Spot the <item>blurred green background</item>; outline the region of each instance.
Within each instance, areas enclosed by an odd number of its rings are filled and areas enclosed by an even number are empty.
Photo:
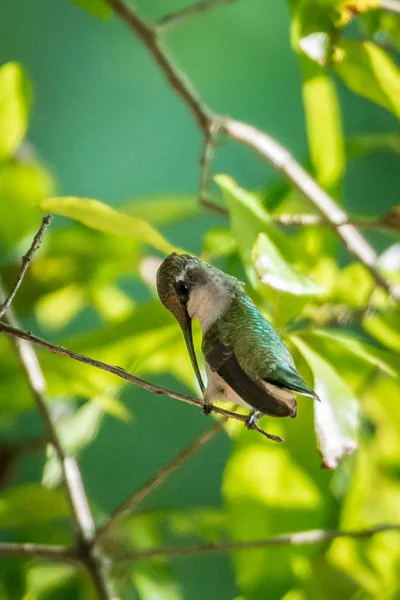
[[[14,0],[0,4],[0,64],[13,60],[22,64],[33,86],[33,105],[27,141],[21,151],[22,162],[34,156],[46,165],[56,184],[52,194],[96,198],[112,206],[135,202],[146,209],[146,196],[196,195],[202,138],[191,116],[139,42],[118,20],[101,21],[67,0]],[[257,126],[284,144],[298,160],[308,165],[308,148],[301,92],[300,62],[290,46],[290,12],[284,1],[241,0],[216,9],[168,34],[168,47],[205,100],[213,109]],[[129,298],[140,305],[155,295],[138,277],[139,254],[136,243],[94,232],[57,217],[52,238],[45,245],[45,254],[23,287],[15,305],[24,326],[58,342],[73,339],[73,347],[102,357],[102,331],[114,335],[103,355],[112,362],[124,355],[125,324],[117,332],[118,319],[106,313],[114,302],[114,285],[125,295],[115,300],[130,313]],[[103,386],[129,410],[132,418],[124,421],[106,413],[94,442],[81,453],[79,461],[88,493],[101,519],[211,423],[199,411],[166,398],[157,398],[132,385],[121,390],[95,372],[90,375],[94,388]],[[171,560],[172,570],[182,585],[182,593],[162,588],[147,592],[136,582],[142,598],[238,598],[281,598],[289,591],[296,576],[301,579],[308,568],[300,553],[291,564],[291,575],[273,583],[285,550],[274,549],[265,555],[272,563],[266,569],[272,583],[261,592],[248,589],[226,554]],[[221,484],[233,442],[223,432],[149,498],[142,510],[189,514],[205,506],[210,515],[225,513]],[[298,489],[284,482],[274,472],[275,448],[271,450],[251,432],[242,435],[265,455],[265,461],[257,465],[258,477],[283,493],[279,501],[308,487],[325,516],[314,519],[311,499],[309,517],[302,515],[288,523],[277,508],[276,523],[270,527],[252,525],[252,537],[317,526],[337,526],[334,495],[324,500],[333,475],[321,471],[314,441],[295,439],[299,431],[312,431],[309,405],[297,423],[285,425],[293,446],[307,452],[310,465],[302,476],[298,465]],[[399,155],[380,148],[349,163],[342,187],[342,204],[353,214],[381,216],[398,201],[400,190]],[[346,139],[361,134],[398,133],[398,119],[388,111],[351,92],[337,80]],[[218,147],[214,170],[234,176],[244,189],[263,190],[278,180],[273,170],[253,154],[224,139]],[[198,214],[191,203],[192,216],[183,222],[160,223],[161,230],[172,244],[197,254],[204,248],[203,235],[212,228],[225,228],[225,220],[211,212]],[[9,411],[10,394],[6,384],[12,367],[4,362],[2,387],[3,438],[8,442],[40,433],[42,426],[29,399],[22,400],[23,410]],[[50,379],[51,395],[62,411],[77,407],[91,394],[84,385],[71,385],[74,370],[63,360],[41,355]],[[77,583],[61,578],[63,591],[26,591],[25,575],[18,560],[2,560],[5,575],[0,587],[1,598],[79,598]],[[181,380],[164,372],[170,368],[163,357],[153,370],[144,364],[157,354],[157,341],[138,338],[147,350],[134,350],[124,366],[173,389],[188,390]],[[3,244],[0,262],[8,286],[15,275],[17,262],[40,218],[33,218],[13,244]],[[40,482],[43,459],[27,457],[15,464],[6,483],[10,486]],[[156,301],[148,316],[143,318],[143,337],[148,323],[166,323],[182,361],[175,371],[188,369],[178,330]],[[188,3],[168,0],[150,0],[136,3],[144,15],[153,20]],[[25,217],[5,193],[0,198],[0,218],[12,227]],[[17,540],[58,538],[49,522],[46,527],[20,527]],[[389,235],[368,231],[366,235],[382,251],[393,241]],[[320,589],[308,590],[305,597],[328,598],[322,591],[335,576],[330,572]],[[222,265],[242,275],[236,255]],[[357,40],[362,34],[355,24],[346,29],[346,36]],[[343,597],[364,598],[368,592],[346,591]],[[69,288],[64,298],[51,298],[52,291]],[[73,267],[67,260],[71,247],[77,253]],[[349,260],[339,245],[338,249],[343,265]],[[243,512],[260,510],[251,504],[242,506]],[[164,543],[174,538],[168,529],[164,531]],[[247,554],[257,566],[261,554]],[[347,465],[338,480],[351,476]],[[143,539],[152,539],[144,523]],[[290,592],[286,599],[303,598]],[[189,539],[197,538],[188,525]],[[132,589],[124,597],[137,598]],[[67,287],[78,283],[80,292]],[[1,349],[9,353],[5,340]],[[192,383],[188,372],[185,384]],[[102,299],[95,289],[104,291]]]

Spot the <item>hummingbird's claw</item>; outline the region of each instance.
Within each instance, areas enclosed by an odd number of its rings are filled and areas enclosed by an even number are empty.
[[[249,430],[254,429],[257,425],[258,419],[259,419],[261,415],[262,414],[256,411],[252,411],[254,412],[251,412],[246,421],[246,426]]]
[[[249,416],[246,421],[246,425],[249,430],[255,430],[257,431],[266,437],[271,440],[279,443],[285,440],[281,437],[267,432],[258,426],[258,420],[263,414],[257,411],[253,411]]]

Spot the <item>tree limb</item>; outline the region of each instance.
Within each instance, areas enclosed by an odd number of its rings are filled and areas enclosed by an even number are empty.
[[[48,215],[43,218],[40,228],[34,237],[31,245],[28,251],[22,259],[22,265],[19,274],[13,287],[10,293],[0,306],[0,320],[11,305],[12,302],[22,282],[33,256],[40,246],[44,235],[52,220],[52,216]]]
[[[160,468],[139,490],[134,493],[112,513],[103,526],[99,528],[95,540],[97,542],[104,538],[116,522],[134,512],[147,496],[165,482],[171,474],[177,470],[198,451],[203,447],[219,432],[220,432],[227,421],[227,416],[212,425],[212,427],[206,430],[185,448],[173,459],[167,464]]]
[[[334,227],[349,251],[371,272],[378,286],[382,287],[395,301],[400,301],[400,290],[392,285],[379,270],[377,263],[377,253],[369,243],[353,225],[348,224],[348,215],[316,182],[285,148],[265,133],[247,124],[213,112],[201,99],[194,90],[191,83],[174,63],[165,49],[155,27],[143,20],[134,9],[123,0],[104,0],[112,7],[114,11],[140,39],[166,77],[171,87],[182,99],[192,114],[201,129],[206,135],[213,123],[217,124],[228,137],[256,152],[302,192],[305,196]]]
[[[32,557],[48,559],[52,561],[67,562],[76,562],[80,560],[75,549],[57,545],[49,545],[30,543],[22,543],[0,542],[0,556],[15,556]]]
[[[210,543],[204,543],[196,545],[177,547],[164,547],[136,550],[116,558],[116,560],[126,561],[163,556],[179,557],[210,553],[226,552],[269,547],[282,546],[296,546],[320,543],[339,538],[349,538],[358,539],[369,538],[379,533],[391,531],[400,531],[400,524],[382,524],[367,529],[342,531],[338,530],[327,530],[319,529],[280,535],[264,539],[237,542],[233,541]]]
[[[158,33],[163,33],[181,25],[182,25],[190,20],[199,16],[204,13],[217,7],[220,5],[234,2],[236,0],[203,0],[173,13],[167,15],[158,20],[154,25]]]
[[[99,369],[114,375],[160,396],[166,396],[197,407],[203,409],[203,400],[178,393],[153,383],[147,381],[129,373],[120,367],[108,364],[46,341],[20,329],[9,325],[0,321],[0,333],[3,333],[12,338],[16,338],[30,342],[55,354],[65,356],[82,363]],[[248,418],[246,415],[227,410],[216,405],[211,405],[212,412],[246,423]],[[252,428],[269,439],[278,442],[282,442],[283,438],[268,433],[255,423]]]

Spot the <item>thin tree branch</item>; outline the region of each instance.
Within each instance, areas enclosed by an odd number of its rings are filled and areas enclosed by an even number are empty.
[[[40,228],[34,237],[31,245],[28,251],[22,259],[22,263],[20,271],[15,283],[9,295],[0,306],[0,320],[11,305],[12,301],[16,295],[35,252],[39,249],[44,235],[52,220],[52,216],[48,215],[43,218]]]
[[[300,226],[322,226],[333,227],[332,223],[327,219],[314,214],[282,214],[280,215],[271,215],[270,218],[273,223],[287,227]],[[351,225],[355,227],[366,229],[381,229],[397,231],[400,229],[397,225],[390,223],[384,219],[380,220],[374,220],[367,218],[361,218],[355,219],[348,216],[348,220],[342,223],[342,225]]]
[[[0,542],[0,556],[15,556],[32,557],[48,559],[52,561],[63,562],[76,562],[80,560],[75,550],[75,549],[57,545],[49,545],[29,543]]]
[[[57,355],[65,356],[77,361],[107,372],[156,394],[160,396],[166,396],[197,407],[203,409],[204,404],[202,399],[191,397],[168,389],[140,378],[129,373],[120,367],[111,365],[51,343],[35,336],[29,332],[25,332],[19,328],[13,327],[3,322],[0,322],[0,331],[10,337],[28,341]],[[248,418],[246,415],[227,410],[216,405],[211,405],[212,412],[246,423]],[[255,423],[251,428],[273,441],[280,442],[284,441],[281,437],[270,434],[264,430]]]
[[[296,546],[320,543],[339,538],[349,538],[358,539],[369,538],[379,533],[391,531],[400,531],[400,524],[383,524],[366,529],[342,531],[338,530],[327,530],[319,529],[279,535],[269,538],[256,540],[232,542],[203,543],[196,545],[177,547],[166,547],[152,548],[141,550],[136,550],[117,557],[115,560],[128,561],[159,556],[168,556],[179,557],[210,553],[226,552],[269,547],[284,546]]]
[[[396,288],[383,276],[377,265],[377,254],[369,243],[353,225],[348,224],[348,215],[316,182],[295,160],[287,150],[267,134],[245,123],[214,113],[199,97],[190,83],[168,55],[155,28],[143,20],[132,7],[127,5],[123,0],[105,0],[115,12],[141,40],[166,77],[173,90],[180,96],[191,112],[202,131],[207,134],[212,123],[217,122],[224,133],[237,142],[256,152],[302,192],[305,196],[335,228],[351,254],[367,267],[375,279],[377,285],[383,288],[395,301],[400,301],[400,290]]]
[[[158,33],[163,33],[181,25],[221,5],[234,2],[236,0],[203,0],[199,2],[175,12],[167,15],[158,20],[154,25],[154,26]]]
[[[380,8],[384,9],[384,10],[398,14],[400,14],[400,1],[398,0],[381,0]]]
[[[228,214],[225,208],[221,207],[210,199],[210,190],[212,179],[212,163],[214,158],[216,146],[220,129],[218,121],[214,121],[210,126],[209,130],[205,134],[204,147],[202,156],[200,160],[201,169],[200,170],[199,193],[199,198],[200,204],[206,208],[211,209],[224,216]]]
[[[28,384],[34,398],[50,442],[53,446],[60,462],[69,502],[76,527],[79,547],[81,554],[81,560],[85,563],[98,595],[101,600],[113,600],[115,596],[106,571],[105,561],[98,554],[94,555],[91,546],[95,533],[95,524],[89,506],[79,468],[74,458],[66,456],[50,411],[45,398],[46,382],[35,352],[28,340],[21,337],[14,336],[12,340],[16,350],[19,361],[26,376]],[[20,325],[10,308],[4,317],[12,329]],[[0,280],[0,298],[5,296]]]
[[[270,214],[269,217],[272,223],[285,227],[330,227],[336,228],[337,225],[333,225],[331,221],[318,215],[317,214]],[[400,225],[385,218],[377,220],[374,220],[367,217],[353,218],[349,216],[347,221],[343,221],[340,225],[351,225],[363,229],[379,229],[391,231],[400,231]],[[211,200],[203,197],[201,202],[204,207],[223,216],[229,216],[228,210]]]
[[[106,536],[115,523],[137,510],[138,506],[147,498],[149,494],[155,490],[167,480],[171,474],[177,470],[188,460],[203,447],[219,432],[220,432],[227,421],[226,416],[204,432],[185,448],[173,459],[167,464],[160,468],[139,490],[134,493],[121,505],[112,513],[103,526],[99,528],[96,537],[95,542],[99,541]]]

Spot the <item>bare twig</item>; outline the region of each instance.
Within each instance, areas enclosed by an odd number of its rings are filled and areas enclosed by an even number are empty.
[[[165,482],[171,474],[177,470],[198,451],[208,443],[217,433],[221,431],[227,420],[227,416],[217,422],[211,427],[205,431],[184,449],[171,461],[159,469],[139,490],[134,493],[121,505],[112,513],[103,526],[98,529],[97,535],[95,541],[97,542],[102,539],[119,520],[134,512],[147,496]]]
[[[39,248],[44,235],[52,220],[52,216],[48,215],[43,218],[40,228],[36,234],[28,251],[22,259],[22,265],[19,274],[13,287],[9,295],[0,306],[0,319],[2,318],[10,306],[22,282],[34,254]]]
[[[30,342],[55,354],[65,356],[77,361],[110,373],[118,377],[145,389],[160,396],[166,396],[197,407],[203,410],[204,404],[203,400],[185,395],[154,384],[131,374],[120,367],[111,365],[56,345],[46,341],[20,329],[9,325],[0,321],[0,333],[2,332],[10,337],[15,337]],[[246,423],[248,418],[246,415],[227,410],[216,405],[211,405],[212,412]],[[258,425],[254,425],[253,429],[268,438],[281,443],[284,440],[278,436],[273,436],[262,429]]]
[[[61,466],[71,511],[76,525],[78,546],[81,553],[81,560],[85,563],[97,592],[100,600],[111,600],[115,598],[109,578],[106,572],[106,564],[102,557],[92,551],[91,544],[95,534],[95,527],[79,469],[75,459],[66,455],[45,398],[46,383],[38,360],[34,350],[28,340],[14,336],[12,340],[30,389],[34,398],[46,430],[49,441],[53,446]],[[11,329],[19,326],[18,321],[10,308],[5,317]],[[0,297],[5,296],[0,283]]]
[[[221,130],[232,139],[256,152],[289,180],[320,212],[334,227],[350,252],[362,263],[366,266],[373,276],[378,286],[382,287],[395,301],[400,301],[400,290],[393,287],[380,271],[377,264],[377,254],[369,243],[353,225],[348,224],[348,215],[316,182],[291,155],[285,148],[265,133],[245,123],[214,113],[199,97],[188,80],[171,59],[164,47],[155,27],[151,26],[140,17],[134,9],[122,0],[105,0],[117,14],[139,38],[152,56],[166,77],[173,90],[180,96],[193,115],[200,128],[207,134],[212,123],[216,122],[221,126]]]
[[[314,214],[282,214],[280,215],[270,215],[271,220],[273,223],[287,227],[298,226],[322,226],[333,227],[332,223],[327,219]],[[349,217],[347,221],[342,223],[342,225],[352,225],[359,228],[366,229],[374,229],[397,230],[400,228],[393,225],[384,220],[374,220],[366,218],[357,218],[357,219]]]
[[[310,214],[270,214],[269,216],[271,223],[285,227],[330,227],[336,228],[337,226],[327,219],[318,215]],[[366,217],[354,218],[349,216],[347,221],[343,221],[340,225],[351,225],[363,229],[379,229],[393,231],[400,231],[400,226],[385,219],[374,220]],[[203,197],[201,201],[202,205],[207,209],[223,216],[229,216],[228,210],[211,200]]]
[[[227,210],[210,200],[210,191],[212,176],[212,163],[214,158],[217,141],[220,130],[219,122],[215,121],[211,123],[209,130],[205,134],[204,147],[202,156],[200,160],[201,170],[200,170],[199,193],[199,200],[202,205],[207,208],[215,211],[222,215],[227,215]]]
[[[387,11],[397,13],[395,14],[400,14],[400,1],[398,0],[381,0],[380,8],[381,8]]]
[[[156,22],[154,26],[159,33],[163,33],[181,25],[192,19],[197,17],[204,13],[221,5],[234,2],[236,0],[203,0],[199,2],[163,17]]]
[[[152,548],[141,550],[136,550],[116,558],[117,560],[128,561],[159,556],[168,556],[179,557],[209,553],[226,552],[269,547],[282,546],[297,546],[324,542],[339,538],[351,538],[356,539],[369,538],[379,533],[391,531],[400,531],[400,524],[384,524],[361,530],[350,530],[346,531],[334,530],[327,530],[319,529],[279,535],[269,538],[256,540],[232,542],[203,543],[196,545],[177,547],[166,547]]]
[[[42,558],[48,559],[52,561],[71,562],[75,562],[79,560],[75,549],[57,545],[49,545],[29,543],[22,543],[0,542],[0,556],[18,556]]]

